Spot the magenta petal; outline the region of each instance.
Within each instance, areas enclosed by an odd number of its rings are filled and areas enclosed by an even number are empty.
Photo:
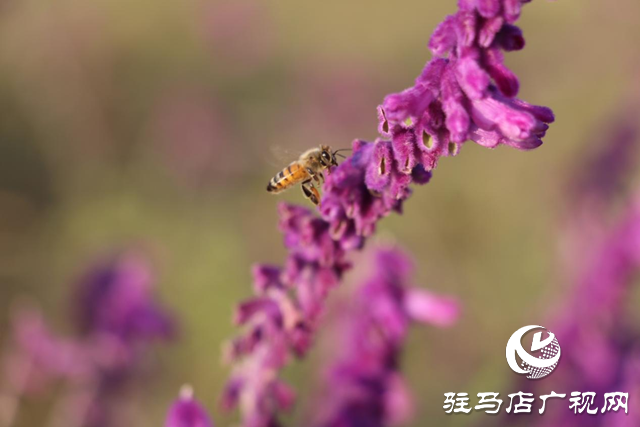
[[[450,297],[437,296],[427,291],[417,288],[412,288],[406,293],[404,303],[408,314],[414,320],[439,326],[449,326],[457,320],[460,310],[458,302]]]
[[[418,148],[416,142],[416,137],[415,132],[411,129],[402,128],[394,131],[392,142],[393,152],[395,158],[398,171],[406,174],[410,174],[412,170],[419,162],[418,155]]]
[[[530,137],[523,140],[514,140],[506,139],[503,141],[505,144],[521,150],[531,150],[539,147],[543,142],[539,137],[535,136]]]
[[[467,139],[467,134],[470,122],[468,114],[463,104],[464,100],[464,96],[450,67],[443,75],[442,84],[442,99],[443,109],[446,115],[446,120],[445,124],[451,135],[451,139],[455,142],[462,142]]]
[[[478,62],[479,53],[474,49],[466,50],[466,54],[458,60],[455,67],[456,75],[458,83],[466,95],[471,99],[478,99],[484,97],[488,86],[490,82],[490,77],[482,68]]]
[[[457,20],[455,28],[459,44],[458,49],[462,47],[468,47],[472,46],[475,40],[476,33],[477,17],[475,11],[467,12],[460,11],[457,15]]]
[[[508,97],[514,97],[517,95],[519,87],[519,82],[514,73],[503,64],[504,59],[502,53],[496,49],[490,49],[485,52],[485,59],[489,73],[495,82],[501,93]]]
[[[484,99],[472,102],[472,116],[475,123],[481,128],[487,130],[494,130],[496,127],[506,138],[514,140],[523,140],[529,138],[537,124],[537,120],[531,114],[512,108],[504,103],[499,101],[494,98],[489,97]]]
[[[389,185],[391,173],[393,166],[393,157],[391,143],[388,141],[379,141],[375,143],[372,162],[368,166],[366,172],[365,181],[366,187],[373,191],[381,192]]]
[[[501,6],[499,0],[478,0],[477,8],[480,15],[486,18],[492,18],[496,16],[500,12]]]
[[[458,0],[458,7],[462,10],[470,11],[474,10],[477,6],[478,0]]]
[[[254,288],[259,295],[271,288],[282,288],[282,284],[280,278],[281,271],[279,267],[272,266],[270,265],[258,264],[253,266],[252,270],[253,278]]]
[[[493,42],[495,37],[500,30],[503,26],[504,20],[501,16],[496,16],[486,20],[482,26],[478,38],[478,44],[484,48],[488,48]]]
[[[513,23],[519,18],[521,9],[521,0],[503,0],[504,15],[505,19],[508,23]]]
[[[403,124],[406,119],[420,117],[428,106],[435,98],[431,89],[427,85],[418,84],[415,86],[407,89],[399,93],[389,95],[383,100],[382,108],[387,121],[390,126],[394,126],[398,124]]]
[[[457,37],[456,35],[455,22],[455,16],[453,15],[447,17],[444,21],[437,26],[432,35],[429,41],[429,48],[435,56],[443,56],[455,46]]]
[[[487,148],[494,148],[504,141],[504,138],[498,132],[481,129],[474,125],[473,124],[470,134],[470,139],[479,144]]]

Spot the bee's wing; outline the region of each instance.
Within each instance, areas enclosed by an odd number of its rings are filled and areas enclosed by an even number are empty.
[[[300,153],[297,149],[278,145],[274,145],[269,148],[269,152],[267,158],[267,162],[272,166],[277,168],[281,168],[285,167],[300,157]]]

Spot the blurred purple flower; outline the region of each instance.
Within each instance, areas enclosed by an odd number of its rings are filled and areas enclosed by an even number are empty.
[[[632,380],[637,377],[640,360],[640,330],[629,321],[624,307],[640,267],[640,198],[629,206],[619,223],[612,226],[593,251],[593,256],[583,260],[581,274],[568,296],[557,309],[559,313],[550,326],[563,347],[562,368],[554,372],[544,386],[544,390],[594,391],[598,396],[594,406],[602,409],[604,393],[616,391],[630,392],[630,400],[634,401]],[[637,425],[640,419],[632,414],[599,413],[578,419],[571,411],[553,411],[545,415],[544,426],[594,426]]]
[[[173,321],[155,301],[153,295],[154,282],[151,270],[144,259],[134,253],[126,253],[101,262],[93,267],[80,282],[77,293],[77,305],[79,326],[82,333],[89,336],[97,336],[104,334],[114,337],[126,343],[132,343],[169,338],[173,331]]]
[[[580,164],[580,168],[575,173],[576,178],[571,184],[570,193],[576,203],[589,204],[588,209],[601,209],[609,205],[612,198],[621,191],[625,180],[638,164],[638,153],[640,141],[640,130],[636,118],[627,112],[637,110],[638,106],[632,104],[623,110],[608,126],[603,132],[598,132],[591,144],[594,148],[586,164]],[[604,134],[607,142],[601,143]]]
[[[213,427],[214,425],[203,406],[193,397],[193,391],[188,387],[184,387],[181,391],[180,396],[173,404],[170,409],[166,420],[165,427]]]
[[[372,142],[354,141],[352,155],[330,172],[324,185],[319,218],[308,209],[284,204],[280,205],[280,225],[289,254],[283,268],[258,264],[254,269],[254,298],[240,304],[236,314],[236,322],[244,327],[245,332],[229,344],[226,355],[234,367],[222,399],[223,406],[229,408],[240,407],[244,427],[269,427],[278,425],[277,412],[292,405],[293,393],[277,376],[292,356],[303,356],[311,344],[319,315],[323,310],[328,292],[337,285],[349,265],[346,259],[348,252],[362,248],[366,238],[374,232],[378,221],[393,211],[402,212],[402,202],[411,195],[411,183],[426,184],[440,156],[456,155],[464,141],[470,139],[490,148],[504,143],[524,150],[538,147],[553,115],[549,108],[533,106],[515,98],[518,86],[517,78],[504,66],[501,49],[507,51],[522,48],[524,43],[520,30],[512,25],[519,15],[521,2],[516,0],[486,2],[460,1],[460,12],[447,18],[434,32],[430,46],[437,57],[429,61],[413,87],[401,93],[388,96],[378,109],[380,134],[391,139]],[[386,326],[402,337],[409,313],[417,320],[448,324],[455,318],[455,305],[442,303],[428,292],[410,291],[400,311],[381,298],[379,316],[388,316]]]
[[[68,337],[52,333],[41,315],[35,310],[19,310],[14,325],[14,341],[4,367],[11,385],[14,400],[18,401],[22,396],[45,390],[54,381],[64,381],[69,397],[61,400],[68,407],[53,414],[65,418],[55,421],[64,425],[69,423],[68,417],[79,417],[78,423],[84,427],[106,427],[112,425],[111,410],[116,397],[120,396],[124,387],[142,368],[142,357],[147,354],[151,341],[170,338],[173,333],[173,319],[154,301],[151,270],[139,255],[129,252],[102,261],[93,267],[80,283],[77,294],[76,325],[79,333]]]
[[[80,381],[86,378],[91,372],[91,367],[87,349],[77,340],[56,335],[50,331],[40,312],[33,308],[21,308],[13,318],[13,329],[15,346],[5,361],[5,376],[10,382],[13,389],[29,394],[38,393],[46,391],[52,382],[60,380]]]
[[[454,300],[427,294],[424,290],[410,286],[412,269],[411,262],[405,254],[395,249],[378,249],[373,258],[373,269],[370,279],[361,285],[341,314],[341,322],[337,325],[339,345],[333,346],[337,354],[329,368],[325,380],[323,397],[315,404],[317,421],[313,425],[322,426],[382,426],[396,424],[407,421],[412,412],[412,398],[399,371],[400,356],[407,337],[408,327],[416,321],[439,325],[451,324],[458,316],[458,305]]]

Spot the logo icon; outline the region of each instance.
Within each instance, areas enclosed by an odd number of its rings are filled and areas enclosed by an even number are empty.
[[[561,353],[560,346],[557,339],[554,334],[542,326],[534,325],[529,325],[521,328],[512,334],[506,346],[506,357],[510,368],[515,372],[519,374],[528,374],[526,378],[531,379],[540,379],[550,374],[556,367],[560,358]],[[543,331],[539,331],[534,334],[531,346],[531,352],[541,351],[540,357],[533,356],[523,348],[521,341],[525,334],[534,329],[542,329],[547,332],[548,336],[542,340]],[[517,365],[516,354],[522,359],[521,367]]]

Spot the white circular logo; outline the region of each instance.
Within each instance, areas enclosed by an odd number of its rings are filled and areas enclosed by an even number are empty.
[[[531,379],[537,379],[542,378],[550,374],[556,367],[560,358],[561,353],[560,346],[557,339],[554,334],[542,326],[534,325],[528,325],[517,330],[510,338],[506,347],[506,357],[510,368],[515,372],[519,374],[528,374],[526,378]],[[541,351],[540,357],[531,356],[522,346],[521,340],[525,333],[534,329],[544,329],[549,335],[543,340],[541,340],[542,332],[536,332],[533,337],[531,348],[531,352]],[[516,354],[522,359],[521,367],[517,365]]]

